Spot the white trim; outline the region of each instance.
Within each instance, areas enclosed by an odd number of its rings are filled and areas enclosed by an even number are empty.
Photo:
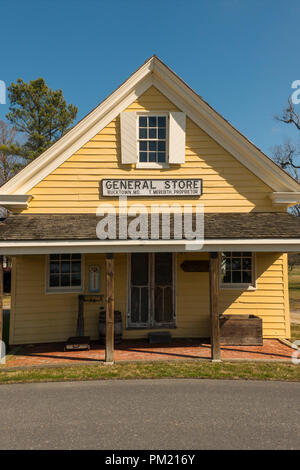
[[[166,169],[170,168],[170,165],[168,163],[164,163],[146,162],[141,162],[143,163],[138,162],[135,166],[136,169]]]
[[[0,194],[22,194],[26,193],[60,165],[100,131],[153,84],[182,111],[253,173],[261,179],[276,192],[292,191],[299,192],[300,186],[296,181],[279,167],[251,142],[239,132],[192,90],[172,71],[158,58],[153,56],[113,93],[75,126],[64,136],[3,186],[0,190]]]
[[[277,165],[259,149],[210,106],[161,61],[158,59],[154,64],[154,70],[153,72],[154,80],[153,84],[196,123],[221,145],[226,149],[251,171],[276,191],[283,191],[284,186],[288,190],[294,189],[295,191],[299,191],[300,185],[288,174]]]
[[[5,194],[1,195],[0,193],[0,206],[2,206],[8,209],[16,209],[20,208],[25,209],[27,208],[29,203],[32,199],[32,195],[15,195]]]
[[[240,251],[281,252],[300,252],[300,239],[260,239],[256,240],[250,239],[240,240],[229,239],[225,240],[208,240],[204,242],[202,247],[198,249],[198,243],[191,240],[132,240],[126,241],[120,240],[114,241],[86,240],[64,241],[0,241],[0,255],[44,254],[59,253],[104,253],[113,252],[117,253],[144,252],[157,252],[161,251],[182,252]],[[189,250],[184,249],[188,241]],[[191,249],[195,243],[195,250]]]
[[[119,97],[122,87],[118,90],[89,114],[65,135],[42,154],[28,165],[4,185],[0,189],[0,194],[22,194],[26,193],[51,173],[92,138],[114,119],[126,108],[131,104],[152,85],[151,75],[144,80],[132,86],[133,89],[126,96]],[[113,96],[115,104],[111,103]]]
[[[272,198],[273,203],[290,204],[295,204],[300,203],[300,192],[274,192],[270,194],[271,200]]]

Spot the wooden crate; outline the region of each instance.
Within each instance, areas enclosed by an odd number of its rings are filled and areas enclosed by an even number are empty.
[[[222,345],[234,345],[232,346],[247,345],[252,346],[263,345],[262,326],[262,319],[254,315],[222,315],[220,318],[220,339]]]

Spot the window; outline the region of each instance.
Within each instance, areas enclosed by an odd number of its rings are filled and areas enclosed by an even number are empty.
[[[48,261],[48,290],[52,291],[69,290],[80,291],[82,287],[82,265],[81,254],[50,254]]]
[[[174,255],[171,253],[132,253],[130,256],[130,264],[129,277],[130,275],[128,314],[128,326],[136,328],[140,328],[171,327],[175,326],[174,277]]]
[[[254,258],[253,253],[249,252],[225,252],[221,254],[221,284],[223,287],[230,286],[254,286]]]
[[[161,164],[166,163],[167,159],[167,115],[138,115],[138,136],[139,158],[139,163],[156,163]]]

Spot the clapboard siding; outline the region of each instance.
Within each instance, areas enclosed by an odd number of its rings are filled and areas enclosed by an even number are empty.
[[[33,256],[19,256],[14,259],[13,267],[11,327],[10,344],[18,344],[63,341],[76,333],[77,309],[77,294],[45,294],[45,258],[42,254]],[[220,289],[219,308],[222,314],[255,314],[263,319],[263,333],[266,338],[285,338],[290,336],[288,301],[288,291],[284,284],[287,273],[287,255],[267,253],[258,253],[256,257],[257,289],[253,291],[231,290]],[[208,253],[177,253],[176,258],[176,298],[177,328],[170,330],[173,337],[210,337],[209,298],[209,273],[186,273],[179,267],[184,260],[197,259],[208,259]],[[115,259],[115,309],[122,312],[124,331],[124,338],[146,338],[150,330],[126,330],[127,290],[127,254],[116,254]],[[98,338],[98,315],[100,304],[85,304],[85,333],[94,339]],[[85,255],[85,289],[88,290],[88,265],[99,264],[101,269],[101,291],[105,296],[105,255]]]
[[[99,183],[102,178],[112,177],[117,178],[154,178],[179,177],[188,178],[198,177],[203,178],[203,196],[199,199],[183,199],[185,203],[194,203],[198,201],[204,204],[206,212],[231,212],[270,211],[277,210],[272,206],[270,198],[271,189],[247,169],[188,118],[186,124],[186,138],[185,163],[181,165],[173,165],[167,170],[136,169],[135,165],[121,165],[120,125],[120,118],[117,117],[80,149],[42,181],[29,191],[33,198],[24,213],[66,213],[94,213],[99,203],[103,202],[117,204],[116,198],[100,198],[99,193]],[[151,87],[137,100],[128,107],[126,111],[181,111],[154,87]],[[141,201],[149,207],[152,202],[157,203],[158,199],[129,199],[128,205]],[[171,197],[171,202],[184,203]]]

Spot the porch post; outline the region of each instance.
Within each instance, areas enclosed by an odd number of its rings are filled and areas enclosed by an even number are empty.
[[[211,332],[211,359],[214,361],[220,361],[220,333],[219,322],[218,303],[219,281],[219,257],[217,252],[211,252],[210,255],[210,306]]]
[[[112,252],[111,253],[106,254],[106,343],[105,358],[105,362],[110,363],[114,362],[114,261]]]

